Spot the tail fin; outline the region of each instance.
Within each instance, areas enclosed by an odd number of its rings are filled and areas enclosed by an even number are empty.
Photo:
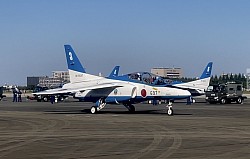
[[[110,78],[115,77],[119,76],[118,75],[120,66],[115,66],[114,68],[108,77]]]
[[[70,82],[73,83],[79,82],[92,80],[97,79],[101,78],[100,77],[95,75],[87,74],[81,63],[78,58],[74,51],[70,45],[64,45],[66,56],[68,68],[70,78]]]
[[[200,79],[189,82],[177,84],[175,84],[173,85],[179,88],[183,88],[186,89],[195,90],[197,95],[199,94],[201,95],[205,93],[205,89],[207,89],[207,86],[208,88],[210,82],[212,69],[212,64],[214,63],[210,62],[209,62],[206,67],[201,76]],[[194,96],[196,96],[195,94]]]
[[[68,67],[69,70],[71,70],[79,72],[86,73],[86,72],[79,60],[74,51],[70,45],[64,45],[66,56]]]
[[[213,62],[209,62],[203,72],[201,76],[200,75],[200,79],[202,79],[206,78],[211,77],[212,68]]]

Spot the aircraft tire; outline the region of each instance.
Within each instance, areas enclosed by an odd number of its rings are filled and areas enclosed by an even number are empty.
[[[135,108],[134,105],[129,105],[128,107],[130,108],[128,109],[130,113],[134,113],[135,112]]]
[[[224,98],[223,97],[220,101],[221,104],[226,104],[226,99]]]
[[[169,108],[167,112],[168,115],[171,116],[173,115],[173,109],[171,108]]]
[[[43,101],[46,102],[48,101],[48,98],[47,97],[43,97]]]
[[[242,104],[243,102],[241,97],[239,97],[236,102],[239,104]]]
[[[92,106],[90,110],[91,114],[96,114],[97,112],[97,108],[94,106]]]
[[[192,103],[195,103],[197,101],[194,99],[192,99]]]

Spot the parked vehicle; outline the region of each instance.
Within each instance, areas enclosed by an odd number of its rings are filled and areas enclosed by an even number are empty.
[[[243,86],[241,83],[229,82],[227,83],[221,84],[217,84],[208,86],[207,90],[205,91],[206,101],[211,104],[219,103],[224,104],[235,102],[239,104],[242,104],[244,100],[245,99],[248,97],[244,96],[243,95]]]
[[[1,102],[2,98],[6,97],[6,95],[3,95],[3,93],[4,87],[0,87],[0,100]]]
[[[55,98],[57,101],[62,101],[69,96],[67,95],[59,94],[61,95],[52,95],[54,96],[50,95],[36,95],[29,97],[27,97],[28,99],[33,100],[37,100],[37,102],[46,102],[51,101],[51,99],[52,97],[54,101]],[[33,93],[38,93],[36,92],[44,91],[49,89],[48,87],[36,86],[34,90],[33,89]]]

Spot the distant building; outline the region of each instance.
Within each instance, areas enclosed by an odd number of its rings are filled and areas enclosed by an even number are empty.
[[[43,77],[27,77],[27,87],[31,89],[32,89],[37,86],[48,87],[52,88],[54,87],[58,87],[64,84],[63,82],[65,82],[60,78],[56,78],[45,76],[41,76]]]
[[[151,69],[151,73],[164,77],[169,78],[179,78],[183,77],[183,72],[181,68],[171,68],[157,67],[158,68],[153,68]]]
[[[69,83],[69,75],[68,71],[53,71],[52,73],[52,77],[45,76],[31,77],[27,77],[27,87],[31,89],[33,89],[37,86],[48,87],[52,88],[54,87],[58,87],[66,83]]]
[[[61,78],[65,83],[69,83],[70,81],[69,72],[67,71],[53,71],[52,73],[52,77],[55,78]]]

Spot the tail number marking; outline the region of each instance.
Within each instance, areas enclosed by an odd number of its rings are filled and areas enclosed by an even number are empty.
[[[71,52],[69,52],[69,58],[72,62],[73,60],[73,56]]]
[[[158,93],[158,91],[150,91],[150,95],[157,95]]]
[[[208,73],[210,71],[210,67],[208,67],[207,70]]]

